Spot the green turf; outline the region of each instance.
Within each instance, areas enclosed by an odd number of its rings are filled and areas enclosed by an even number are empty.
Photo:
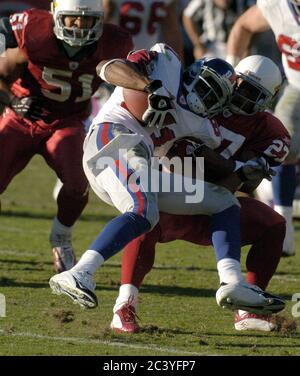
[[[55,208],[51,193],[55,178],[40,158],[35,158],[23,173],[16,178],[2,197],[2,215],[0,219],[0,293],[5,295],[7,302],[7,317],[0,319],[0,355],[186,355],[190,354],[249,355],[300,355],[300,329],[292,332],[285,330],[273,333],[245,332],[240,333],[234,330],[232,313],[218,308],[214,297],[218,282],[213,252],[210,247],[202,248],[179,241],[159,246],[155,267],[146,278],[140,294],[139,313],[142,332],[135,335],[112,335],[109,329],[113,305],[118,291],[120,271],[120,254],[114,257],[96,274],[97,290],[100,306],[94,310],[84,311],[65,298],[52,295],[48,283],[49,278],[53,275],[48,237]],[[78,257],[82,253],[104,225],[116,212],[92,196],[89,204],[82,218],[74,229],[74,245]],[[291,320],[291,296],[300,291],[300,251],[295,258],[282,259],[277,272],[268,289],[287,298],[287,307],[283,315]],[[298,245],[299,243],[300,225],[296,223]],[[300,325],[300,318],[294,319]],[[246,253],[244,249],[243,261]]]

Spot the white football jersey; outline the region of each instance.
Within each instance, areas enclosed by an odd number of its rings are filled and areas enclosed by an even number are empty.
[[[296,13],[293,6],[289,0],[258,0],[257,5],[268,22],[274,33],[280,50],[282,54],[282,60],[285,73],[290,84],[296,87],[300,90],[300,18]]]
[[[134,45],[136,49],[140,49],[144,48],[149,49],[156,43],[159,41],[159,25],[167,15],[165,7],[169,5],[175,0],[133,0],[129,1],[125,0],[112,0],[116,5],[116,10],[112,21],[123,28],[130,32],[133,38]]]
[[[160,79],[167,90],[177,99],[175,103],[178,118],[178,122],[161,128],[151,127],[143,127],[136,119],[122,104],[124,101],[123,88],[117,87],[112,95],[97,115],[93,122],[95,124],[106,122],[118,123],[123,125],[135,133],[144,136],[144,141],[152,151],[155,150],[154,154],[158,156],[165,155],[175,140],[185,137],[192,137],[200,140],[213,149],[219,146],[221,141],[221,136],[217,124],[206,118],[203,118],[190,111],[181,92],[181,87],[182,67],[180,61],[174,51],[163,44],[156,44],[151,50],[159,53],[155,59],[149,60],[148,69],[149,76],[153,79]]]

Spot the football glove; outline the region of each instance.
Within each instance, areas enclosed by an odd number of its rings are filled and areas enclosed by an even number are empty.
[[[175,107],[173,103],[174,97],[162,86],[162,82],[159,80],[155,80],[145,87],[145,92],[149,93],[148,100],[148,107],[142,116],[142,120],[146,123],[148,127],[153,127],[162,128],[165,124],[166,120],[168,120],[168,123],[174,122],[174,123],[178,122],[178,119]]]
[[[43,110],[42,111],[41,100],[37,97],[32,96],[26,97],[22,97],[20,98],[15,96],[11,101],[10,103],[10,107],[21,119],[25,118],[34,121],[41,119]]]
[[[261,156],[262,157],[255,158],[248,161],[243,164],[243,166],[236,170],[237,175],[239,176],[240,180],[244,182],[248,180],[254,180],[261,179],[265,178],[270,181],[272,180],[272,177],[276,175],[276,172],[271,168],[270,167],[268,162],[265,158]]]

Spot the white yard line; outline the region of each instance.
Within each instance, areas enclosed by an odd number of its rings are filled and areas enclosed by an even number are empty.
[[[153,344],[145,345],[128,343],[104,341],[102,340],[81,338],[77,337],[60,337],[43,335],[29,332],[16,332],[8,333],[4,330],[0,330],[0,335],[4,336],[13,337],[23,337],[41,340],[57,341],[70,342],[74,342],[86,345],[92,344],[96,344],[109,346],[114,347],[124,347],[132,349],[148,350],[173,354],[178,355],[202,356],[207,355],[217,355],[215,354],[209,354],[186,351],[182,351],[178,349],[174,348],[164,347],[158,347]]]

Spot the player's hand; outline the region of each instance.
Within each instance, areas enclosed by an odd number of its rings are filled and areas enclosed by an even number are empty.
[[[173,102],[174,98],[162,85],[162,82],[159,80],[154,80],[146,87],[146,91],[149,93],[148,100],[148,107],[142,116],[142,120],[146,123],[148,127],[153,127],[155,126],[159,128],[164,126],[168,121],[168,124],[178,122],[178,119],[175,107]]]
[[[24,118],[34,121],[41,119],[43,110],[41,104],[41,100],[37,97],[32,96],[26,97],[22,97],[20,98],[15,96],[10,102],[10,106],[13,110],[19,117],[23,119]]]
[[[268,162],[265,158],[261,156],[262,157],[255,158],[248,161],[241,167],[236,171],[239,177],[242,181],[253,180],[261,179],[265,178],[270,181],[272,180],[272,177],[276,175],[276,172],[271,168],[270,167]]]

